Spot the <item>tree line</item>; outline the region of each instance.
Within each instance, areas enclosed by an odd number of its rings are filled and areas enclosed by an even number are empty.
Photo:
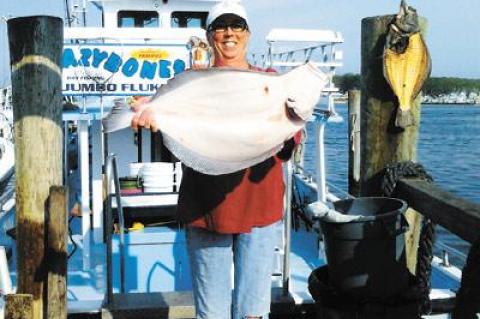
[[[468,95],[472,92],[480,93],[480,79],[470,79],[450,77],[430,77],[426,82],[422,90],[425,95],[436,96],[444,94],[449,94],[455,92],[464,92]],[[361,88],[361,76],[358,74],[346,73],[348,74],[334,76],[334,82],[341,92],[345,92],[349,90]]]

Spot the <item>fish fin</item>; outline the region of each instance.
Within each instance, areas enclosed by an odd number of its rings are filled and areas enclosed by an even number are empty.
[[[109,133],[113,132],[129,127],[131,123],[134,113],[124,102],[120,101],[116,101],[110,113],[106,117],[102,119],[103,133]]]
[[[413,115],[413,114],[410,108],[405,110],[399,107],[398,107],[395,120],[395,126],[401,128],[405,129],[406,127],[415,125],[415,121]]]
[[[312,115],[312,113],[313,109],[307,110],[307,112],[302,112],[302,108],[298,105],[306,102],[292,98],[288,98],[286,102],[286,112],[288,119],[289,119],[293,122],[304,122],[308,120]]]

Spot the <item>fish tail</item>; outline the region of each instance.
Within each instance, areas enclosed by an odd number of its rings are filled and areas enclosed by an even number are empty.
[[[411,109],[403,109],[399,107],[398,107],[395,120],[395,126],[398,127],[405,129],[406,127],[415,125],[415,121]]]

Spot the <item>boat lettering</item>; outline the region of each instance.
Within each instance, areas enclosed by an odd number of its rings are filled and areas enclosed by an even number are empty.
[[[119,45],[115,44],[64,44],[62,59],[62,93],[68,95],[153,95],[161,85],[166,83],[168,79],[182,72],[189,67],[189,50],[184,46],[170,46],[138,44]]]
[[[128,84],[124,83],[118,85],[114,83],[63,83],[63,91],[78,92],[86,93],[99,92],[116,92],[119,90],[123,92],[140,93],[146,93],[151,94],[156,92],[160,86],[159,84],[138,84],[132,83]]]
[[[186,67],[185,62],[181,59],[174,59],[173,61],[165,59],[161,59],[154,61],[133,57],[124,58],[119,54],[115,52],[108,52],[97,49],[85,48],[80,49],[77,55],[72,48],[65,48],[63,53],[62,64],[64,69],[82,67],[87,67],[95,69],[102,68],[107,71],[113,73],[121,72],[125,77],[132,77],[137,75],[142,79],[148,79],[152,80],[156,77],[163,79],[167,79],[184,71]]]

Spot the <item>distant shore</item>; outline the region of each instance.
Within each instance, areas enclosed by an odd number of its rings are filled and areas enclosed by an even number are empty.
[[[449,103],[431,102],[422,102],[422,105],[440,105],[457,106],[473,106],[480,107],[480,104],[476,103]]]
[[[444,97],[436,98],[438,97],[433,98],[429,96],[423,96],[421,104],[424,105],[438,105],[461,106],[480,106],[480,99],[476,96],[473,98],[468,98],[464,96],[459,96],[454,95],[447,97],[449,98]],[[339,94],[333,98],[336,103],[348,103],[348,93]]]
[[[451,103],[431,102],[424,102],[420,103],[423,105],[436,106],[448,106],[457,107],[463,106],[476,107],[480,107],[480,104],[478,103],[456,103],[458,102],[452,103]],[[348,98],[335,98],[334,101],[338,104],[348,104]]]

